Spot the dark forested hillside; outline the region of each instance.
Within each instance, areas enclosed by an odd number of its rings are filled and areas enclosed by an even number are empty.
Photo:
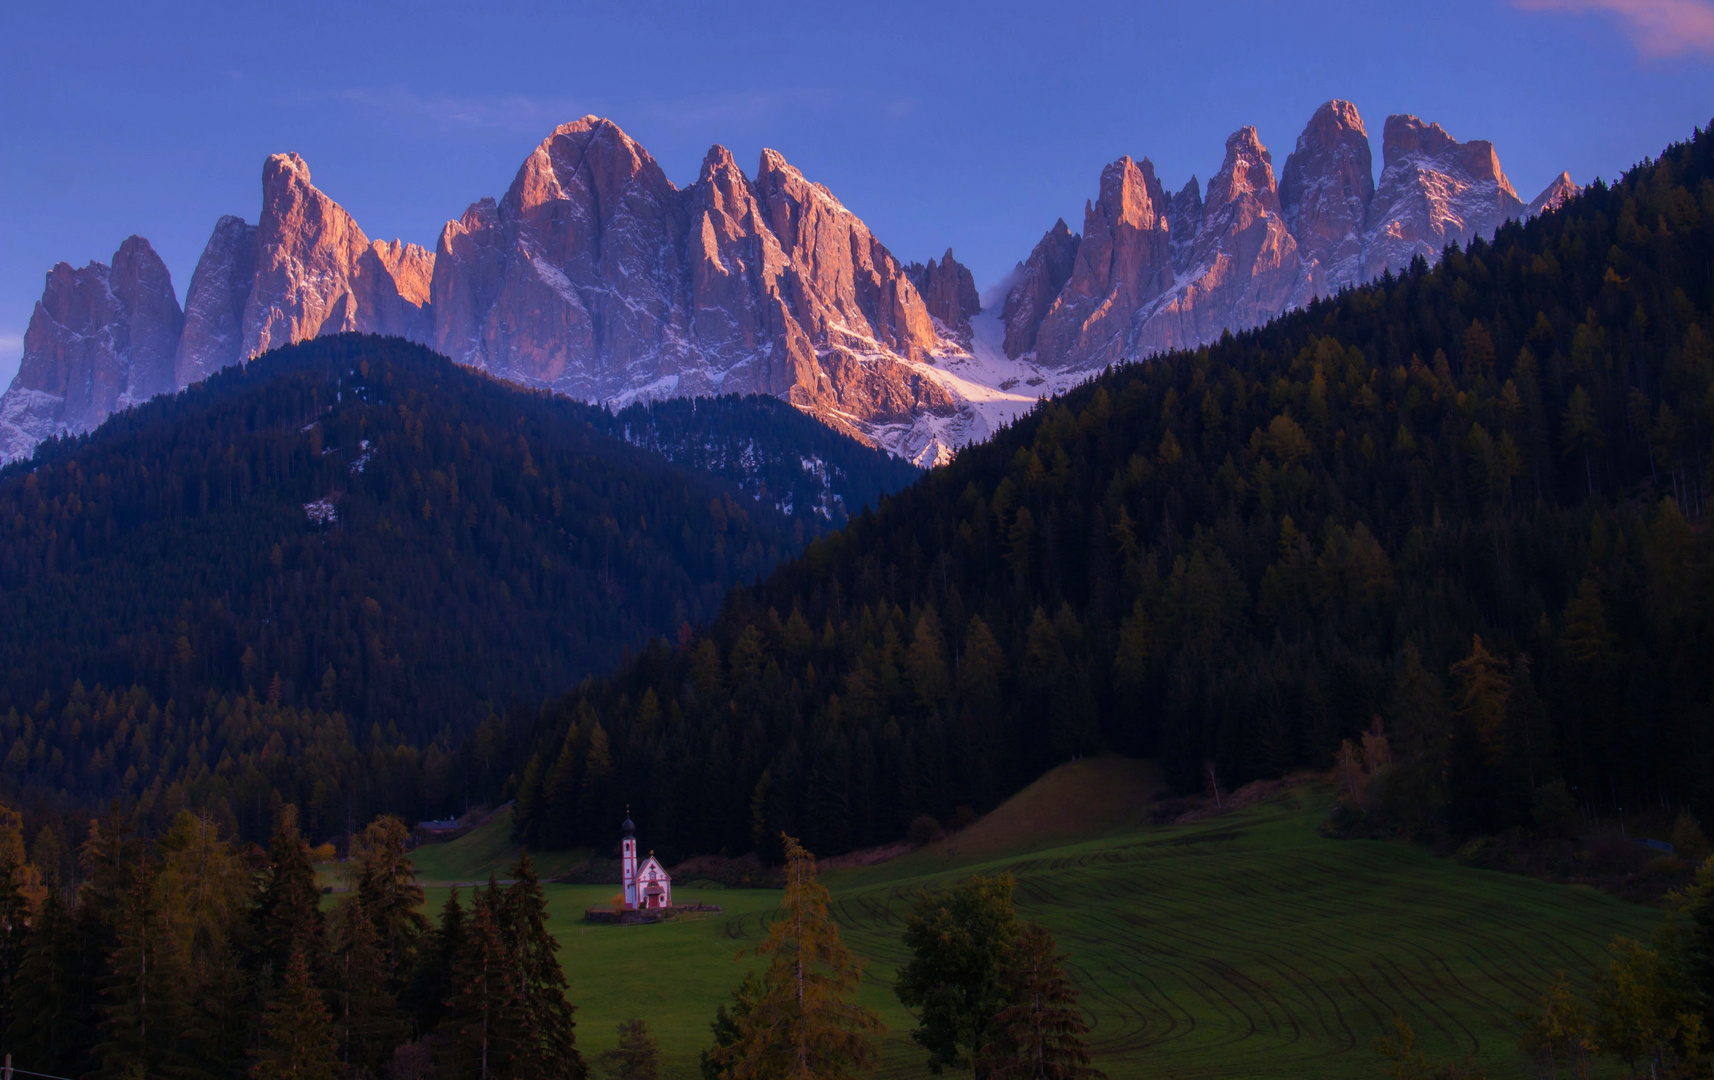
[[[1714,550],[1705,524],[1714,408],[1714,141],[1703,132],[1624,177],[1497,237],[1212,347],[1122,367],[1046,405],[730,600],[710,630],[675,648],[657,644],[615,677],[548,704],[519,760],[518,827],[533,842],[555,846],[607,839],[615,806],[628,799],[642,828],[675,851],[745,850],[786,829],[824,854],[899,836],[914,816],[986,807],[1052,763],[1103,748],[1160,756],[1181,788],[1231,784],[1331,762],[1340,742],[1381,721],[1414,786],[1407,801],[1451,831],[1490,829],[1527,819],[1533,798],[1560,779],[1584,806],[1648,803],[1714,809]]]
[[[657,452],[680,466],[706,472],[734,483],[761,502],[815,525],[842,527],[865,506],[876,507],[884,494],[904,488],[922,472],[904,459],[866,449],[780,399],[756,395],[713,398],[678,398],[633,405],[610,416],[595,410],[593,423],[601,430]]]
[[[503,385],[399,340],[346,336],[297,345],[115,417],[90,437],[45,445],[35,461],[0,475],[0,777],[12,791],[61,791],[86,799],[171,797],[181,803],[223,796],[251,831],[268,827],[270,798],[303,803],[316,830],[383,807],[417,815],[464,794],[474,743],[455,767],[450,755],[491,711],[560,692],[648,639],[713,617],[732,585],[754,580],[831,523],[810,504],[815,481],[764,469],[734,480],[769,485],[761,504],[734,485],[615,438],[620,423],[603,410]],[[715,407],[721,439],[749,444],[755,460],[798,464],[795,426],[770,407],[733,398]],[[832,504],[863,500],[914,475],[878,452],[834,435],[820,453],[831,466]],[[624,432],[634,443],[678,443],[697,428],[682,416],[632,409]],[[771,505],[776,487],[802,494],[801,512],[788,516]]]

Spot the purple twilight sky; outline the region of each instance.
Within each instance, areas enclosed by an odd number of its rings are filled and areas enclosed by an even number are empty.
[[[1254,123],[1280,169],[1311,112],[1330,96],[1354,101],[1376,144],[1386,115],[1406,111],[1443,124],[1457,139],[1489,138],[1526,201],[1564,168],[1579,182],[1615,174],[1714,117],[1714,0],[1453,0],[1441,3],[1280,2],[1011,4],[463,3],[306,0],[298,5],[78,3],[12,7],[0,48],[0,386],[11,380],[43,276],[55,261],[105,261],[130,232],[146,236],[167,261],[181,297],[215,219],[228,212],[256,220],[264,155],[294,149],[309,161],[317,185],[352,211],[369,236],[433,244],[442,223],[481,195],[501,195],[528,151],[556,124],[590,112],[610,117],[653,153],[676,184],[690,183],[709,144],[725,143],[749,172],[766,145],[830,188],[902,259],[926,259],[951,246],[984,288],[1000,280],[1059,215],[1077,230],[1103,164],[1123,154],[1151,157],[1169,190],[1217,170],[1228,133]]]

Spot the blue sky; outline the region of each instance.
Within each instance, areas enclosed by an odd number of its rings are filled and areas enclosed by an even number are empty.
[[[651,151],[676,183],[690,183],[709,145],[725,143],[749,172],[766,145],[833,190],[902,259],[926,259],[951,245],[984,287],[1000,279],[1059,215],[1076,229],[1104,164],[1122,154],[1151,157],[1169,188],[1217,169],[1228,133],[1254,123],[1280,168],[1312,110],[1331,96],[1355,101],[1377,145],[1386,114],[1407,111],[1444,124],[1458,139],[1489,138],[1525,200],[1565,168],[1580,182],[1615,173],[1714,117],[1714,4],[1707,0],[1465,0],[1428,4],[1336,2],[928,4],[572,3],[309,2],[296,5],[13,4],[0,59],[0,384],[14,374],[31,309],[53,262],[103,260],[133,231],[147,237],[168,262],[181,298],[198,254],[221,213],[257,218],[261,161],[270,152],[297,150],[310,163],[316,184],[349,209],[372,238],[403,237],[432,247],[442,223],[480,196],[502,194],[525,155],[555,124],[590,112],[611,117]]]

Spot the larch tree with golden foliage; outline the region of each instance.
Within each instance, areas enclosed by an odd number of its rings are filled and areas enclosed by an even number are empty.
[[[755,949],[756,955],[769,957],[759,998],[738,1020],[737,1040],[714,1051],[722,1072],[733,1080],[839,1080],[875,1069],[880,1059],[873,1037],[885,1029],[873,1011],[855,1003],[861,977],[861,960],[841,942],[839,932],[828,911],[829,893],[816,879],[815,859],[795,838],[781,834],[788,864],[782,916],[771,923],[767,940]]]

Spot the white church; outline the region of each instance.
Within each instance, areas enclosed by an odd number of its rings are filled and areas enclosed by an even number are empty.
[[[634,824],[628,816],[622,825],[621,862],[623,895],[626,910],[644,910],[672,908],[671,877],[651,852],[642,865],[638,866]]]

